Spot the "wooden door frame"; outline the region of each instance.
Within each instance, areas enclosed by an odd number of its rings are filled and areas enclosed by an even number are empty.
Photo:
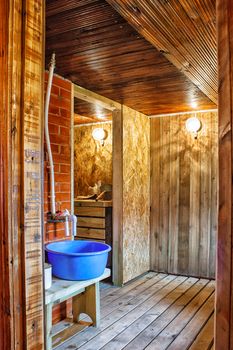
[[[113,208],[112,212],[113,230],[112,229],[113,242],[112,249],[113,247],[112,270],[112,280],[115,285],[123,285],[123,222],[123,213],[122,209],[123,205],[123,120],[122,105],[118,103],[75,84],[73,84],[73,98],[75,97],[80,99],[97,105],[112,112],[112,154],[113,192]],[[72,155],[72,162],[74,161]],[[73,170],[73,165],[71,167]]]

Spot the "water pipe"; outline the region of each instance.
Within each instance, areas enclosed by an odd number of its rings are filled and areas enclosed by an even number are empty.
[[[50,141],[48,125],[48,115],[50,98],[52,83],[53,76],[55,65],[55,53],[53,53],[51,59],[49,67],[49,71],[47,87],[45,103],[45,137],[48,155],[49,160],[50,174],[50,179],[51,199],[51,212],[52,216],[56,215],[55,194],[55,190],[54,171],[54,167],[52,154]]]

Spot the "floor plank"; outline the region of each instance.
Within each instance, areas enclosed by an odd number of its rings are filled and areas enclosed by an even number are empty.
[[[204,312],[201,312],[201,317],[199,320],[195,318],[195,326],[200,326],[202,329],[202,319],[208,320],[209,316],[209,310],[213,311],[214,299],[214,282],[209,282],[205,287],[186,307],[160,334],[156,337],[146,349],[149,350],[160,350],[165,349],[180,350],[180,349],[184,350],[188,348],[186,344],[189,340],[195,333],[196,329],[190,328],[190,322],[195,315],[196,318],[196,314],[200,315],[198,311],[200,309],[202,311],[203,303],[205,308],[206,302],[208,307],[206,311],[207,315]],[[189,338],[186,335],[184,329],[190,331]]]
[[[78,349],[83,350],[119,350],[123,349],[130,350],[157,350],[155,349],[183,350],[187,349],[194,350],[212,350],[213,339],[214,289],[215,285],[214,281],[181,276],[168,275],[162,274],[150,273],[121,288],[112,286],[107,288],[101,289],[101,323],[99,328],[88,327],[86,329],[56,348],[56,350],[74,350]]]
[[[213,341],[214,341],[213,337],[214,331],[214,313],[213,313],[201,331],[198,335],[196,339],[190,347],[190,350],[198,350],[202,349],[203,350],[207,350],[212,349],[211,343],[213,346]]]

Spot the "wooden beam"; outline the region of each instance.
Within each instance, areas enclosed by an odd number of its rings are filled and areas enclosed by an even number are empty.
[[[95,93],[87,89],[81,87],[75,84],[74,85],[74,97],[78,98],[85,101],[98,105],[102,107],[111,111],[113,111],[116,109],[120,109],[121,107],[122,106],[118,103],[105,97]]]
[[[232,206],[233,202],[232,193],[232,175],[233,171],[232,160],[232,136],[233,100],[233,63],[232,59],[233,53],[233,24],[232,20],[233,12],[233,4],[231,0],[217,0],[217,22],[218,44],[219,74],[219,214],[218,237],[217,270],[217,290],[216,307],[215,330],[215,349],[218,350],[222,349],[227,350],[233,348],[233,275],[233,270],[232,266],[233,258]]]
[[[113,279],[113,283],[116,285],[123,285],[123,210],[123,156],[123,119],[122,110],[115,110],[112,115],[113,121],[113,265],[113,273],[112,271]]]

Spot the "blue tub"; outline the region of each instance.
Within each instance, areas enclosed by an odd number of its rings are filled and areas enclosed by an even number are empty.
[[[45,247],[47,254],[48,261],[52,266],[52,271],[53,275],[59,278],[69,280],[85,280],[94,278],[98,277],[103,274],[104,270],[106,266],[108,257],[108,253],[112,248],[108,245],[103,243],[92,241],[76,240],[72,241],[61,241],[47,244]]]

